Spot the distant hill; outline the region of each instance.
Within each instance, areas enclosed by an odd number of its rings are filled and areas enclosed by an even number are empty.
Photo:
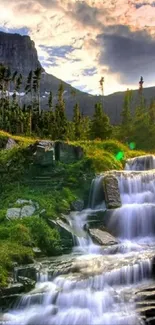
[[[34,43],[29,36],[22,36],[18,34],[15,34],[0,32],[0,62],[10,67],[12,71],[16,70],[20,72],[26,78],[30,70],[34,70],[38,65],[41,66],[40,62],[39,62],[36,48]],[[68,84],[63,81],[65,90],[64,96],[66,104],[66,111],[69,118],[72,116],[73,108],[76,102],[78,102],[82,111],[84,115],[92,115],[94,110],[94,106],[96,102],[101,101],[101,96],[94,96],[87,93],[82,92],[76,89],[76,94],[74,97],[71,93],[71,90],[75,89]],[[116,124],[120,122],[120,115],[122,108],[123,100],[124,96],[124,92],[118,92],[104,97],[104,109],[113,124]],[[48,93],[52,90],[55,101],[59,84],[61,80],[50,74],[46,73],[46,72],[42,67],[41,90],[41,104],[44,109],[48,109]],[[148,88],[144,88],[144,94],[147,104],[153,96],[155,98],[155,87]],[[138,90],[133,90],[133,110],[138,98]]]

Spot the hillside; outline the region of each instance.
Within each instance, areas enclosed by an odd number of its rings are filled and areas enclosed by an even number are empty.
[[[34,42],[30,38],[29,36],[22,36],[18,34],[12,34],[0,32],[0,63],[4,64],[10,67],[12,71],[18,70],[23,76],[25,80],[30,70],[34,70],[37,66],[41,66],[38,57]],[[94,110],[94,106],[96,102],[101,101],[101,96],[95,96],[76,90],[76,96],[71,95],[71,90],[75,89],[68,84],[64,82],[64,88],[65,90],[64,97],[66,104],[66,111],[69,118],[71,118],[74,106],[77,101],[80,105],[80,108],[84,115],[92,115]],[[48,74],[42,67],[41,88],[41,105],[44,109],[48,109],[48,93],[52,90],[54,98],[53,97],[54,103],[56,100],[56,96],[59,84],[61,80],[52,75]],[[113,124],[118,124],[120,120],[120,114],[122,107],[123,100],[124,96],[124,92],[119,92],[104,97],[104,108],[110,119]],[[144,88],[144,95],[146,99],[146,102],[149,102],[152,97],[154,97],[155,91],[155,87]],[[133,110],[138,97],[137,90],[133,91],[134,98],[133,103]],[[23,89],[20,90],[23,92]]]
[[[35,248],[36,246],[41,250],[42,254],[51,256],[60,254],[71,248],[72,236],[65,236],[61,231],[57,232],[57,228],[49,226],[49,219],[54,220],[63,214],[67,214],[74,209],[74,204],[79,204],[85,207],[88,205],[88,200],[91,181],[97,173],[113,169],[122,169],[127,158],[143,154],[145,153],[129,150],[128,147],[114,140],[86,142],[62,143],[61,149],[63,153],[60,157],[60,161],[53,161],[52,158],[50,148],[54,143],[50,141],[41,141],[37,139],[16,136],[0,131],[0,173],[1,177],[0,194],[0,286],[6,284],[13,268],[15,262],[21,264],[31,262],[35,256]],[[82,154],[81,158],[75,160],[73,156],[74,148],[78,148]],[[44,150],[44,146],[49,148],[48,150]],[[119,158],[120,151],[122,153]]]

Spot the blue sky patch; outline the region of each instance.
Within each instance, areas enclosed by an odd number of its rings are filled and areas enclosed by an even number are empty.
[[[1,31],[14,34],[16,33],[22,35],[29,35],[29,29],[26,27],[15,29],[17,28],[9,28],[2,26],[4,27],[0,27],[0,31]]]
[[[84,75],[82,76],[92,76],[96,74],[97,72],[97,71],[96,67],[95,67],[88,69],[84,69],[82,74]]]
[[[40,48],[47,52],[51,57],[55,57],[66,58],[66,55],[74,51],[76,49],[72,46],[67,46],[69,45],[63,46],[48,46],[40,45]]]

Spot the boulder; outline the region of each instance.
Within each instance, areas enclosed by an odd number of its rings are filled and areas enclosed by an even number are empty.
[[[38,165],[43,166],[43,167],[53,165],[53,161],[55,160],[54,145],[55,144],[51,141],[46,141],[40,141],[38,142],[34,145],[36,150],[35,149],[34,156],[34,163]]]
[[[19,199],[16,201],[16,204],[21,205],[29,204],[30,203],[31,205],[32,201],[31,200]]]
[[[10,208],[7,210],[6,217],[6,218],[11,219],[15,219],[20,218],[21,213],[21,209],[19,208]]]
[[[108,209],[113,209],[117,208],[121,206],[121,202],[120,193],[119,189],[118,182],[117,178],[113,175],[112,174],[108,174],[104,176],[103,180],[103,184],[105,196],[105,200],[106,206]]]
[[[76,146],[66,143],[60,141],[56,141],[58,142],[55,142],[55,159],[64,163],[71,163],[76,161],[82,158],[84,154],[82,147],[78,146]]]
[[[82,211],[84,207],[84,201],[79,199],[74,201],[73,201],[70,206],[72,212],[73,211]]]
[[[34,214],[35,210],[36,210],[34,206],[30,205],[25,205],[21,210],[21,218],[24,217],[32,216]]]
[[[114,245],[118,244],[118,240],[109,233],[106,231],[99,229],[95,229],[95,228],[93,229],[89,228],[89,233],[94,242],[95,243],[101,245],[107,246]]]
[[[13,139],[9,138],[6,144],[5,150],[6,149],[8,150],[11,149],[17,145],[16,141]]]

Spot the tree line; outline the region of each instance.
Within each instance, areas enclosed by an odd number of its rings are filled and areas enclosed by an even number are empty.
[[[139,83],[138,102],[133,112],[133,94],[132,90],[127,89],[126,93],[125,93],[123,106],[121,115],[122,121],[120,125],[116,127],[114,132],[113,136],[126,143],[134,142],[137,148],[140,149],[150,150],[155,148],[155,98],[150,99],[152,100],[147,105],[143,92],[143,84],[144,82],[143,77],[141,77]]]
[[[134,112],[132,111],[133,103],[133,95],[132,90],[127,89],[124,97],[124,101],[121,114],[121,123],[117,126],[112,126],[108,117],[105,113],[103,107],[103,101],[95,104],[93,116],[91,118],[82,114],[78,102],[73,108],[73,119],[69,121],[66,115],[63,83],[60,83],[57,93],[57,99],[56,104],[53,104],[53,96],[51,90],[48,97],[48,111],[42,110],[40,100],[40,85],[42,69],[39,67],[35,70],[30,72],[25,81],[21,74],[16,71],[12,74],[10,69],[0,63],[0,128],[13,134],[20,134],[32,136],[47,137],[56,140],[78,140],[115,138],[128,143],[135,141],[137,148],[148,149],[152,147],[155,140],[155,99],[152,99],[150,104],[146,105],[145,99],[143,95],[143,85],[144,81],[142,77],[139,82],[139,94],[138,103]],[[22,88],[24,83],[24,103],[22,103],[19,93]],[[150,137],[152,140],[150,144]]]
[[[80,140],[100,138],[105,139],[111,135],[112,129],[108,116],[104,113],[101,103],[96,103],[94,110],[94,115],[92,119],[82,114],[78,103],[77,102],[73,108],[73,117],[71,121],[67,119],[65,108],[65,101],[63,96],[64,92],[64,88],[63,83],[60,83],[57,94],[57,100],[55,105],[53,105],[53,98],[52,91],[50,91],[48,99],[48,111],[41,109],[40,98],[40,83],[42,70],[39,66],[36,70],[30,72],[26,80],[24,88],[24,104],[21,103],[21,98],[18,94],[23,86],[23,76],[16,71],[12,74],[10,69],[1,64],[0,65],[0,129],[2,129],[13,134],[33,135],[43,137],[49,137],[54,140],[58,139],[63,140],[69,139],[72,140]],[[28,100],[26,100],[26,96],[28,96]]]

